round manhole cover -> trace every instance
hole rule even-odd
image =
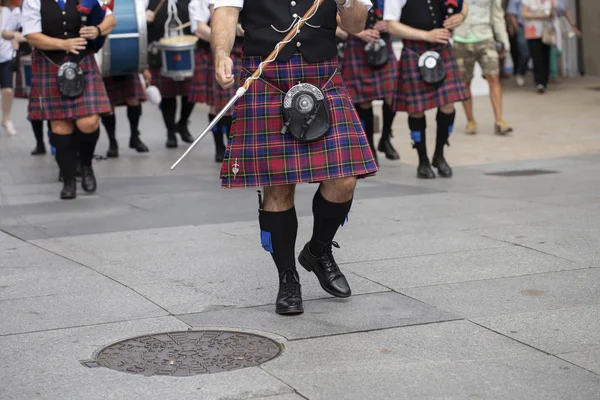
[[[274,340],[258,335],[241,332],[212,331],[187,331],[163,333],[132,338],[111,345],[103,349],[98,353],[95,362],[100,366],[123,372],[148,376],[156,375],[177,376],[189,376],[230,371],[262,364],[278,356],[281,351],[281,345]]]

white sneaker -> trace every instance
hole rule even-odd
[[[516,81],[516,82],[519,87],[523,87],[525,84],[525,80],[524,76],[518,75],[517,74]]]
[[[17,134],[17,133],[13,124],[12,121],[7,121],[6,124],[2,124],[2,126],[6,131],[9,135],[13,136]]]

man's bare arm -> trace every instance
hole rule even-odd
[[[235,81],[233,74],[233,62],[230,57],[230,54],[234,44],[239,16],[240,8],[234,7],[220,7],[215,9],[211,17],[211,46],[214,58],[215,68],[215,77],[218,83],[224,88],[231,87]]]

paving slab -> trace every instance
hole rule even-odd
[[[286,354],[262,367],[288,383],[304,396],[312,400],[323,399],[408,399],[412,400],[451,399],[490,399],[495,400],[518,399],[551,399],[555,400],[574,399],[588,400],[595,397],[600,386],[600,377],[550,356],[543,355],[528,347],[465,321],[457,321],[427,325],[289,342]]]
[[[401,293],[431,305],[466,318],[486,317],[498,315],[540,311],[557,310],[571,307],[600,304],[600,268],[595,268],[587,269],[544,273],[531,275],[501,278],[469,282],[402,289]]]
[[[344,268],[362,276],[396,290],[407,288],[465,282],[498,278],[577,269],[581,269],[583,265],[518,246],[504,246],[498,248],[462,251],[433,255],[400,258],[373,262],[351,263],[345,264]]]
[[[304,338],[412,325],[423,324],[456,319],[455,316],[398,294],[389,292],[352,296],[346,299],[332,298],[308,301],[304,302],[304,314],[290,318],[280,316],[274,313],[274,305],[189,314],[179,316],[183,321],[195,327],[210,326],[223,326],[240,327],[276,333],[290,340]]]
[[[256,367],[224,373],[179,378],[155,376],[151,377],[122,373],[105,368],[88,368],[80,364],[80,360],[89,360],[94,352],[114,342],[141,335],[163,332],[186,330],[190,327],[174,317],[163,317],[110,324],[0,337],[0,346],[4,361],[0,367],[0,398],[14,400],[39,398],[44,399],[138,399],[142,400],[157,399],[239,399],[268,397],[294,393],[291,388],[261,369]]]
[[[483,318],[474,318],[474,322],[551,354],[570,353],[600,350],[600,303],[595,305],[576,307],[557,310],[512,314]]]
[[[578,352],[559,354],[558,357],[588,370],[599,375],[600,375],[600,349],[595,349],[591,350],[587,350],[583,352]]]

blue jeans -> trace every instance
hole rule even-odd
[[[516,34],[516,42],[518,47],[519,53],[519,60],[515,62],[518,75],[522,76],[526,74],[528,68],[528,64],[530,57],[530,52],[527,40],[525,39],[524,26],[520,24],[518,30]]]

